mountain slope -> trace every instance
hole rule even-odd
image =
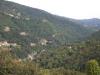
[[[77,21],[81,24],[83,24],[83,26],[96,30],[96,31],[100,29],[100,19],[96,18],[91,18],[93,19],[87,19],[79,20]]]
[[[90,39],[100,41],[100,30],[94,33],[89,37]]]
[[[51,14],[45,11],[38,9],[32,8],[25,6],[21,5],[11,2],[0,0],[0,40],[3,41],[5,40],[9,42],[10,43],[15,43],[22,46],[26,52],[26,53],[29,52],[30,48],[31,48],[30,46],[38,47],[36,49],[41,46],[42,46],[41,50],[42,49],[46,48],[51,47],[62,45],[69,42],[73,42],[84,38],[88,36],[92,33],[91,30],[89,30],[77,23],[70,20],[70,19],[54,15]]]

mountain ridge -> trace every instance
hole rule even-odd
[[[34,50],[38,50],[51,48],[59,46],[64,44],[81,40],[86,37],[90,35],[92,32],[86,28],[82,26],[76,22],[71,21],[69,18],[62,17],[55,15],[53,15],[49,13],[42,10],[37,9],[28,7],[26,6],[11,2],[2,0],[2,2],[0,2],[0,39],[1,41],[5,40],[10,43],[17,43],[18,45],[22,45],[24,49],[23,53],[31,52],[33,49],[34,47]],[[30,45],[34,45],[31,49]]]
[[[82,25],[88,28],[94,29],[96,31],[100,30],[100,19],[98,18],[92,18],[90,19],[86,19],[78,20],[80,24],[84,24]]]

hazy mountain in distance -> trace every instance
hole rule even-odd
[[[79,20],[77,21],[81,24],[83,24],[83,26],[94,29],[97,31],[100,29],[100,19],[96,18],[91,18],[93,19],[87,19]]]

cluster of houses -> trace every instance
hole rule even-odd
[[[6,26],[4,29],[5,32],[9,32],[10,31],[10,27]]]
[[[3,12],[5,13],[3,14],[10,16],[10,17],[14,17],[14,18],[18,19],[22,18],[28,21],[31,19],[29,17],[25,17],[23,18],[21,13],[20,12],[16,12],[16,9],[13,9],[12,13]]]
[[[3,46],[11,46],[15,47],[19,45],[16,43],[10,43],[6,41],[0,41],[0,47]],[[42,45],[47,45],[48,41],[45,39],[41,39],[39,43]],[[30,46],[34,47],[35,45],[36,47],[36,43],[30,43]]]
[[[1,41],[0,43],[0,47],[3,46],[9,46],[7,47],[11,46],[15,46],[13,47],[18,46],[17,43],[9,43],[6,41]]]
[[[22,36],[27,36],[28,34],[29,33],[23,32],[18,33]]]
[[[41,45],[47,45],[48,41],[49,40],[43,39],[41,39],[40,42]]]

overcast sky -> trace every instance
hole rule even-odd
[[[72,18],[78,19],[93,18],[100,18],[100,0],[9,0],[15,2],[29,6],[36,8],[42,9],[51,13],[58,15],[67,17]]]

